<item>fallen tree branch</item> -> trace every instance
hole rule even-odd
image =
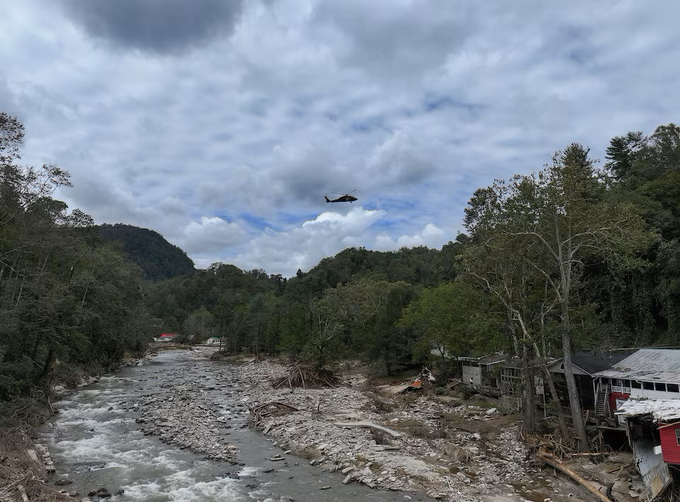
[[[339,422],[335,423],[334,425],[342,427],[362,427],[369,428],[381,431],[386,433],[391,436],[395,438],[401,438],[402,434],[393,430],[387,428],[370,422],[363,422],[347,422],[343,423]]]
[[[259,425],[262,419],[268,417],[285,415],[294,412],[298,411],[298,409],[285,403],[275,401],[250,407],[251,421],[255,426]]]
[[[588,452],[586,453],[570,453],[567,455],[572,456],[607,456],[612,454],[612,452]]]
[[[29,502],[29,499],[26,492],[25,487],[24,489],[23,485],[19,485],[18,488],[22,501],[23,502]]]
[[[540,448],[536,456],[542,461],[570,477],[573,480],[585,488],[603,502],[610,502],[613,500],[602,493],[593,485],[587,480],[563,464],[563,462],[553,455]]]

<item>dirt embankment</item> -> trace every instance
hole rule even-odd
[[[32,401],[17,403],[0,403],[0,479],[0,502],[30,501],[35,502],[52,502],[74,500],[67,495],[60,493],[61,488],[45,485],[45,479],[53,470],[49,453],[31,440],[30,435],[33,426],[46,418],[48,410]]]

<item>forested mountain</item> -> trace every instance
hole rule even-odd
[[[187,275],[194,272],[194,263],[182,249],[170,243],[161,235],[153,230],[122,224],[103,224],[98,227],[100,236],[107,241],[115,241],[120,242],[129,260],[138,265],[142,270],[146,279],[155,280],[165,279],[181,275]]]
[[[198,339],[213,335],[224,336],[229,350],[273,353],[284,352],[321,363],[342,357],[365,357],[382,363],[391,371],[412,363],[412,353],[417,337],[412,337],[413,327],[398,325],[402,311],[423,287],[431,287],[453,280],[459,272],[455,257],[462,252],[464,239],[461,235],[460,241],[449,243],[441,251],[422,247],[391,252],[380,252],[357,248],[346,249],[334,257],[326,258],[307,273],[298,272],[294,278],[286,279],[278,275],[268,275],[262,270],[242,271],[235,266],[218,263],[189,277],[180,277],[148,285],[148,294],[151,309],[162,322],[165,330],[197,335]],[[420,353],[427,357],[429,353],[421,344]]]

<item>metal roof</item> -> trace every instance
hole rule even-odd
[[[618,352],[609,351],[597,352],[593,350],[582,350],[572,354],[572,364],[587,374],[592,376],[599,371],[607,370],[627,357],[631,354],[630,350],[623,352]],[[550,371],[562,373],[564,368],[557,366],[563,362],[563,358],[561,358],[549,363],[551,367]]]
[[[593,374],[596,376],[612,378],[680,383],[680,350],[676,349],[641,349],[615,364],[610,369]]]

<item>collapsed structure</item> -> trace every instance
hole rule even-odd
[[[680,349],[645,348],[636,350],[605,352],[580,351],[571,357],[582,407],[589,422],[600,430],[626,438],[632,449],[635,464],[647,488],[647,499],[652,500],[662,493],[672,482],[672,474],[669,465],[680,465]],[[491,354],[479,358],[465,357],[451,358],[458,364],[463,383],[498,392],[505,403],[521,407],[524,388],[519,361],[507,355]],[[549,371],[555,375],[565,374],[562,358],[547,362]],[[533,390],[545,401],[546,393],[542,379],[536,376]],[[566,390],[557,377],[564,412],[569,415]]]

